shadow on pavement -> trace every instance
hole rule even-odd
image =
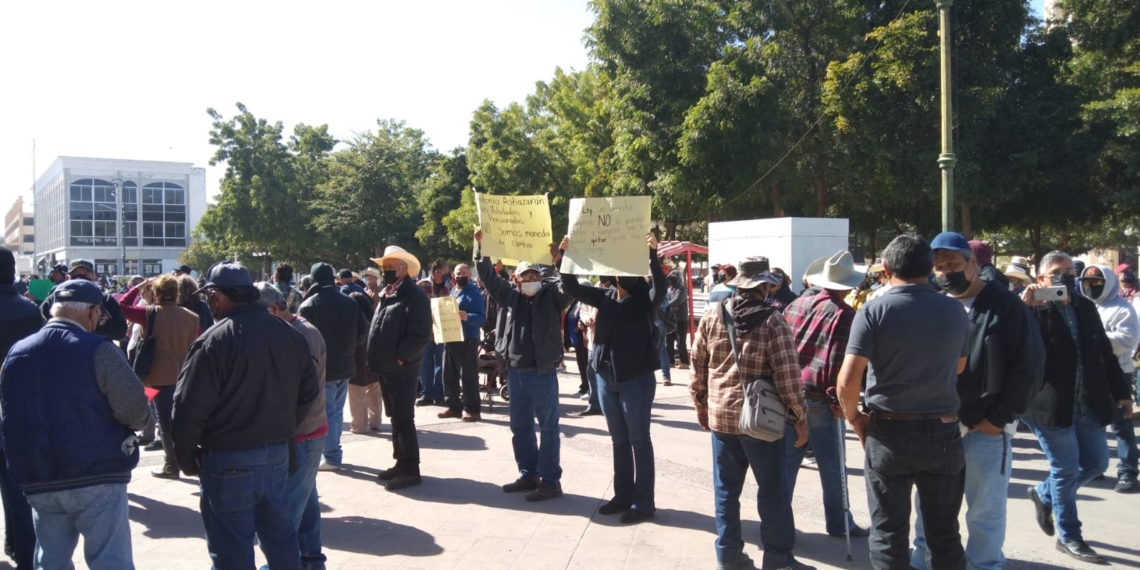
[[[349,517],[323,517],[321,525],[321,534],[322,548],[376,556],[406,555],[416,557],[435,556],[440,554],[445,550],[436,543],[432,535],[422,530],[384,520],[354,516]]]
[[[439,432],[431,431],[418,431],[419,448],[436,449],[455,451],[480,451],[488,449],[485,442],[481,437],[446,431]]]
[[[169,504],[142,496],[129,493],[129,519],[148,528],[142,533],[147,537],[156,539],[167,538],[205,538],[205,533],[201,515],[197,510]]]
[[[663,526],[705,533],[710,534],[710,542],[716,535],[715,519],[711,516],[691,511],[658,508],[653,519],[641,524]],[[591,522],[600,526],[615,527],[624,527],[629,525],[620,522],[620,517],[616,515],[608,516],[595,513]],[[757,525],[756,536],[760,535]]]
[[[524,493],[505,493],[498,484],[459,478],[441,478],[424,476],[424,485],[402,490],[401,494],[415,500],[456,505],[478,505],[492,508],[556,514],[577,515],[590,517],[601,503],[601,499],[568,493],[559,498],[538,502],[529,502],[525,500]]]
[[[825,534],[797,532],[794,555],[797,560],[810,565],[824,565],[839,568],[870,568],[870,563],[866,538],[851,538],[852,562],[847,562],[846,557],[846,545],[844,537],[831,537]],[[747,542],[754,544],[759,541],[759,522],[750,521],[743,526],[743,536]]]
[[[654,418],[651,423],[667,427],[699,432],[703,431],[695,421],[685,421],[669,420]]]

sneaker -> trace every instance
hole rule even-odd
[[[1137,489],[1137,478],[1130,476],[1123,476],[1119,478],[1114,490],[1116,493],[1130,493]]]
[[[576,414],[577,417],[584,417],[596,415],[602,415],[601,409],[588,407],[588,408]]]
[[[502,486],[503,491],[507,493],[512,493],[526,491],[532,491],[538,489],[540,485],[538,477],[530,477],[520,476],[520,478],[513,482]]]
[[[318,467],[318,471],[327,471],[325,472],[337,471],[340,469],[340,465],[329,463],[323,456]]]
[[[588,401],[590,398],[588,393],[587,393],[579,396],[578,397],[579,399],[584,401]]]
[[[612,500],[598,507],[598,513],[604,515],[610,515],[628,512],[631,508],[630,504],[616,503]]]
[[[422,484],[422,479],[420,475],[402,474],[387,483],[385,486],[388,491],[394,491]]]
[[[690,366],[689,364],[681,363],[676,366],[678,369],[683,370],[687,370],[691,367]]]
[[[476,422],[481,420],[481,413],[464,413],[461,419],[464,422]]]
[[[177,480],[180,478],[178,469],[171,466],[163,466],[162,468],[156,469],[151,472],[152,476],[160,479]]]
[[[382,482],[391,481],[399,476],[399,471],[396,467],[392,467],[378,473],[377,476],[378,481]]]
[[[420,398],[416,400],[415,405],[418,407],[424,407],[432,405],[433,401],[425,398]]]
[[[155,439],[155,440],[144,446],[142,450],[149,451],[159,451],[163,449],[163,445],[161,439]]]
[[[446,406],[445,399],[443,398],[439,398],[433,401],[433,405],[440,407],[444,407]]]
[[[437,417],[441,419],[458,418],[462,417],[462,413],[463,412],[449,409],[444,411],[437,414]]]
[[[525,495],[525,499],[529,502],[534,502],[543,501],[555,498],[561,497],[563,493],[560,487],[556,487],[551,485],[541,484],[535,489],[529,492]]]
[[[637,524],[654,518],[654,514],[636,510],[630,510],[621,515],[620,522],[624,524]]]
[[[850,537],[855,538],[862,538],[869,537],[869,529],[855,524],[849,530]],[[827,534],[832,537],[845,538],[846,534],[842,532],[838,533],[829,533]]]
[[[588,396],[588,391],[587,391],[580,390],[573,395],[576,397],[581,398],[584,396]]]
[[[666,378],[663,383],[663,386],[671,386],[673,385],[671,381],[671,379]]]
[[[741,552],[735,561],[729,564],[718,564],[716,568],[719,570],[728,570],[748,568],[752,567],[752,561],[747,553]]]

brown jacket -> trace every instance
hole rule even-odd
[[[155,357],[149,374],[142,379],[144,385],[150,387],[170,386],[175,384],[182,368],[191,345],[199,335],[199,318],[195,313],[174,303],[165,303],[152,308],[157,311],[154,317],[154,337],[156,341]],[[140,338],[146,338],[145,324]]]

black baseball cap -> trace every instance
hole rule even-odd
[[[189,274],[192,272],[191,268],[187,265],[183,264],[176,269],[176,271],[182,273]]]
[[[248,270],[238,262],[217,262],[209,268],[205,276],[205,282],[196,293],[200,293],[208,289],[215,288],[244,287],[253,287],[253,278]]]

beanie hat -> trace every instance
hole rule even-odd
[[[329,286],[334,284],[336,276],[333,267],[327,263],[319,262],[311,267],[310,273],[314,281],[320,286]]]

